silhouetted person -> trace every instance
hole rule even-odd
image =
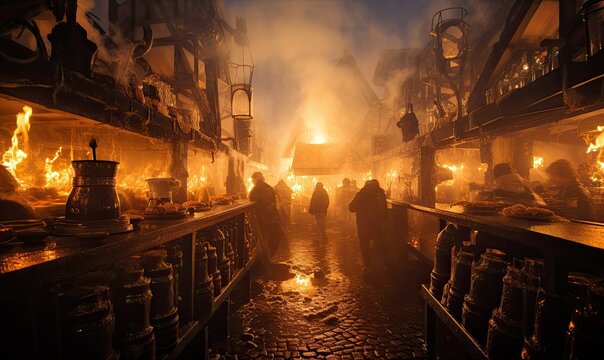
[[[309,209],[310,214],[314,215],[317,227],[320,232],[324,232],[325,228],[325,220],[327,212],[329,205],[329,196],[323,185],[321,182],[317,182],[311,198]]]
[[[265,182],[263,175],[259,172],[256,172],[251,175],[254,186],[249,195],[249,199],[255,203],[255,211],[264,239],[267,242],[271,258],[275,254],[284,235],[280,224],[279,213],[276,204],[276,194],[273,188]]]
[[[356,213],[358,235],[360,243],[361,254],[366,267],[371,267],[371,262],[370,244],[372,241],[376,243],[383,242],[384,236],[385,221],[387,213],[386,197],[384,190],[380,188],[378,181],[374,179],[366,182],[364,187],[356,194],[349,206],[350,211]]]
[[[589,191],[581,185],[577,178],[577,174],[571,163],[565,159],[559,159],[549,165],[546,169],[549,179],[549,183],[558,190],[557,199],[563,201],[565,206],[559,213],[560,215],[570,219],[577,219],[590,221],[594,219],[594,213],[592,200]]]
[[[353,188],[351,181],[347,178],[343,178],[341,186],[337,187],[336,194],[336,212],[339,219],[345,223],[349,223],[349,215],[348,206],[354,196],[355,196],[358,189]]]
[[[493,172],[495,188],[491,193],[488,200],[495,201],[505,201],[513,203],[521,203],[529,205],[533,205],[537,204],[541,205],[545,205],[545,201],[529,187],[529,182],[516,173],[509,163],[498,163],[493,168]]]
[[[288,227],[290,222],[291,206],[292,202],[292,198],[293,191],[282,179],[275,185],[274,189],[277,195],[278,201],[277,203],[282,226],[284,229]]]

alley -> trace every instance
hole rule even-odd
[[[237,354],[239,358],[313,358],[342,359],[383,358],[411,359],[424,357],[422,330],[423,313],[417,286],[417,279],[410,279],[409,273],[394,273],[386,274],[385,269],[369,275],[363,273],[356,237],[352,231],[343,231],[334,223],[328,224],[325,238],[318,236],[310,222],[303,219],[300,224],[293,225],[288,232],[289,243],[280,250],[277,260],[289,264],[297,276],[281,283],[277,281],[256,282],[256,291],[260,293],[248,304],[239,310],[233,320],[230,353]]]

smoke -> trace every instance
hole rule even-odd
[[[357,98],[354,89],[358,89],[359,85],[351,73],[335,67],[338,61],[348,49],[358,64],[360,70],[370,87],[379,49],[406,46],[400,33],[405,26],[381,21],[378,15],[369,11],[371,3],[356,1],[282,1],[260,0],[237,2],[233,0],[224,2],[227,21],[232,22],[236,15],[242,15],[247,19],[251,46],[255,64],[255,112],[267,121],[272,128],[285,134],[294,121],[301,117],[312,131],[323,134],[327,141],[338,142],[352,138],[358,130],[358,122],[365,118],[368,108],[367,101]],[[411,3],[397,2],[403,9],[416,7]],[[384,1],[388,5],[393,7],[395,2]]]
[[[349,75],[344,75],[344,81],[337,79],[335,65],[346,49],[350,50],[367,82],[380,95],[384,91],[391,97],[386,101],[391,101],[398,95],[400,86],[410,72],[403,71],[395,72],[383,90],[372,85],[373,72],[378,60],[379,50],[397,48],[423,48],[430,42],[429,35],[432,17],[438,10],[453,6],[464,6],[470,10],[472,23],[488,23],[489,14],[487,10],[495,1],[446,0],[432,1],[349,1],[337,0],[329,1],[223,0],[227,22],[233,23],[236,15],[244,16],[248,23],[248,30],[256,67],[255,72],[254,94],[256,114],[265,119],[274,129],[283,134],[282,138],[287,141],[288,128],[292,127],[298,117],[302,117],[309,126],[319,132],[327,132],[325,136],[329,142],[347,142],[355,137],[367,115],[367,104],[354,98],[352,89],[359,86]],[[345,93],[333,93],[333,88]],[[367,129],[368,136],[372,129]]]

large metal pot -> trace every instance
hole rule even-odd
[[[67,201],[65,212],[65,216],[67,219],[85,222],[89,221],[118,219],[120,216],[120,204],[116,189],[116,176],[119,163],[111,161],[77,160],[72,162],[72,166],[74,170],[73,187]]]
[[[182,185],[179,180],[171,178],[151,178],[146,180],[149,187],[149,205],[159,205],[165,203],[171,203],[172,199],[173,189]]]

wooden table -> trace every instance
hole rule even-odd
[[[395,201],[390,201],[390,206],[404,217],[411,211],[416,211],[439,218],[441,230],[449,222],[476,232],[476,246],[499,249],[514,257],[541,257],[544,261],[544,269],[542,284],[546,291],[553,293],[565,293],[569,271],[588,271],[597,273],[604,269],[604,226],[594,223],[575,222],[569,221],[547,222],[506,217],[501,215],[479,215],[467,214],[459,207],[441,207],[433,208]],[[472,357],[478,359],[486,359],[484,352],[459,324],[440,304],[439,299],[435,299],[424,285],[422,292],[426,305],[426,343],[430,357],[434,357],[437,319],[444,323],[460,341]],[[407,224],[406,218],[402,218],[400,224]],[[409,229],[402,229],[399,233],[408,233]]]

